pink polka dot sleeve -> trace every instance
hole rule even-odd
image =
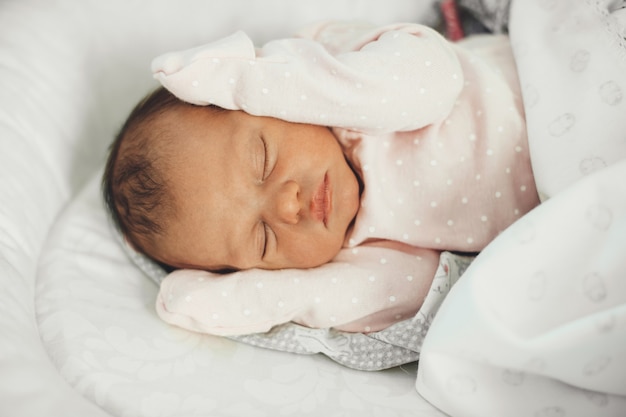
[[[306,270],[293,269],[276,271],[260,270],[249,270],[223,275],[197,270],[179,270],[168,275],[162,283],[157,301],[157,313],[166,322],[194,331],[224,336],[265,332],[276,325],[291,321],[313,328],[333,327],[352,332],[367,332],[381,330],[398,321],[412,317],[419,310],[438,265],[439,253],[431,250],[414,249],[409,253],[382,246],[363,245],[357,248],[343,250],[332,262],[317,268]]]
[[[295,38],[272,41],[257,50],[246,34],[239,32],[218,41],[196,48],[166,54],[155,59],[152,65],[154,76],[169,90],[183,100],[200,105],[213,104],[229,109],[243,110],[251,114],[276,117],[289,121],[324,125],[373,132],[414,130],[444,119],[449,113],[463,86],[463,73],[454,50],[436,31],[418,24],[398,24],[372,29],[328,23],[312,29],[306,34],[317,39]],[[425,91],[437,91],[436,100]]]

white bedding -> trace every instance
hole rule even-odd
[[[511,30],[527,106],[531,149],[541,191],[550,200],[501,235],[473,264],[444,302],[425,340],[419,374],[415,365],[372,373],[346,369],[319,355],[305,356],[256,348],[228,340],[185,332],[163,324],[153,311],[157,289],[127,258],[112,236],[98,196],[98,181],[106,147],[132,105],[153,85],[148,72],[151,58],[165,51],[179,49],[230,33],[235,28],[244,29],[259,42],[290,33],[308,21],[328,17],[367,19],[379,23],[405,20],[429,22],[431,2],[327,0],[312,2],[238,0],[170,2],[165,0],[124,2],[12,0],[0,3],[0,285],[0,414],[14,416],[58,415],[77,416],[264,416],[268,415],[361,416],[444,416],[429,401],[451,415],[566,417],[577,415],[626,416],[626,309],[625,305],[626,189],[621,182],[626,176],[626,71],[622,12],[605,12],[624,2],[604,0],[517,0],[512,3]],[[518,336],[544,320],[510,307],[546,296],[546,278],[537,271],[554,271],[563,287],[596,309],[585,329],[561,325],[582,311],[558,295],[543,309],[565,340],[544,357],[530,355],[538,341]],[[508,271],[507,259],[524,260],[521,267]],[[581,382],[580,371],[594,377]],[[573,351],[569,340],[584,347]]]

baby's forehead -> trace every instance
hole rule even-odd
[[[182,131],[186,128],[192,128],[199,125],[203,122],[209,121],[213,122],[216,118],[217,112],[213,111],[210,107],[192,105],[186,103],[164,109],[153,117],[148,122],[150,130],[167,130],[173,133],[177,133]]]
[[[180,125],[192,114],[193,110],[185,105],[177,105],[177,106],[165,108],[155,114],[146,121],[146,126],[151,129],[175,129],[182,126]]]
[[[184,131],[194,124],[193,119],[190,119],[191,109],[182,108],[167,108],[153,115],[144,121],[143,126],[139,126],[143,131],[143,135],[147,140],[149,146],[168,147],[169,152],[175,151],[176,146],[167,146],[173,143],[180,144],[185,136]]]

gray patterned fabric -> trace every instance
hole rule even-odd
[[[458,0],[458,4],[461,8],[466,10],[483,25],[493,33],[503,33],[507,31],[510,9],[511,0]]]

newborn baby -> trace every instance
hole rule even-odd
[[[279,119],[253,116],[241,111],[227,111],[214,107],[198,107],[180,101],[162,87],[144,101],[136,111],[139,121],[127,127],[117,149],[111,176],[125,179],[114,184],[112,205],[127,238],[134,247],[162,263],[173,267],[211,270],[305,268],[318,266],[329,261],[338,253],[359,206],[359,186],[356,175],[348,163],[337,140],[327,127],[285,122]]]
[[[291,320],[312,327],[332,327],[352,331],[375,331],[415,314],[428,291],[441,251],[477,252],[483,249],[496,235],[539,203],[530,165],[521,97],[507,37],[487,36],[452,45],[433,30],[417,24],[400,24],[376,28],[352,24],[326,23],[307,29],[297,38],[274,41],[257,50],[242,32],[204,46],[162,56],[153,62],[154,74],[163,86],[136,107],[114,143],[105,172],[104,189],[110,211],[131,247],[174,269],[162,287],[157,310],[165,320],[188,328],[219,334],[236,334],[270,330],[271,326]],[[339,302],[344,290],[347,302]]]

